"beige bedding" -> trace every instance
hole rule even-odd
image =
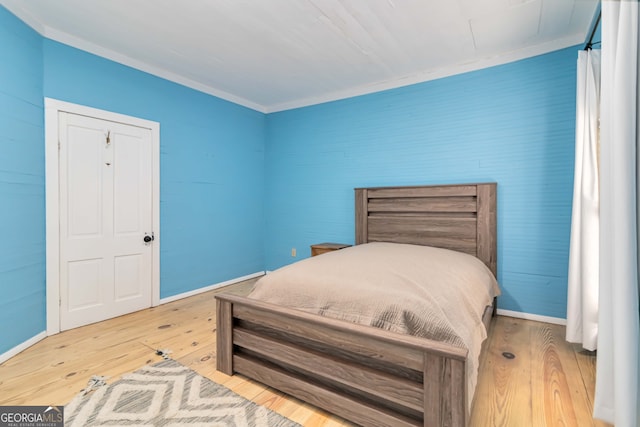
[[[351,247],[303,260],[274,271],[259,280],[249,297],[333,318],[440,341],[468,349],[467,377],[470,405],[475,388],[481,344],[487,335],[482,320],[484,310],[500,292],[493,274],[480,260],[467,254],[426,246],[376,242]]]

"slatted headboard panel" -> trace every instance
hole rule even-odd
[[[434,246],[463,252],[476,256],[486,264],[497,277],[496,198],[497,183],[477,184],[397,187],[356,188],[356,244],[379,241]]]

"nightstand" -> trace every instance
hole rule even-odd
[[[337,243],[321,243],[319,244],[315,244],[311,245],[311,256],[314,256],[333,251],[342,249],[348,247],[353,246],[349,244]]]

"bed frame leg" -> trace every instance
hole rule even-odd
[[[218,298],[216,298],[217,337],[216,338],[216,369],[228,375],[233,375],[233,342],[232,327],[233,325],[232,310],[233,312],[232,303]]]
[[[424,359],[424,426],[442,426],[465,427],[467,415],[465,369],[465,362],[451,359],[432,354],[426,353]]]

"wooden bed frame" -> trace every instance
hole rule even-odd
[[[431,340],[404,335],[311,314],[247,298],[229,295],[218,295],[216,299],[217,311],[217,369],[229,375],[239,373],[358,424],[369,426],[464,426],[468,423],[467,386],[465,370],[467,350]],[[482,260],[496,276],[496,183],[435,186],[361,188],[355,189],[356,213],[356,244],[379,241],[437,246],[472,254]],[[495,306],[485,309],[485,325],[489,325]]]

